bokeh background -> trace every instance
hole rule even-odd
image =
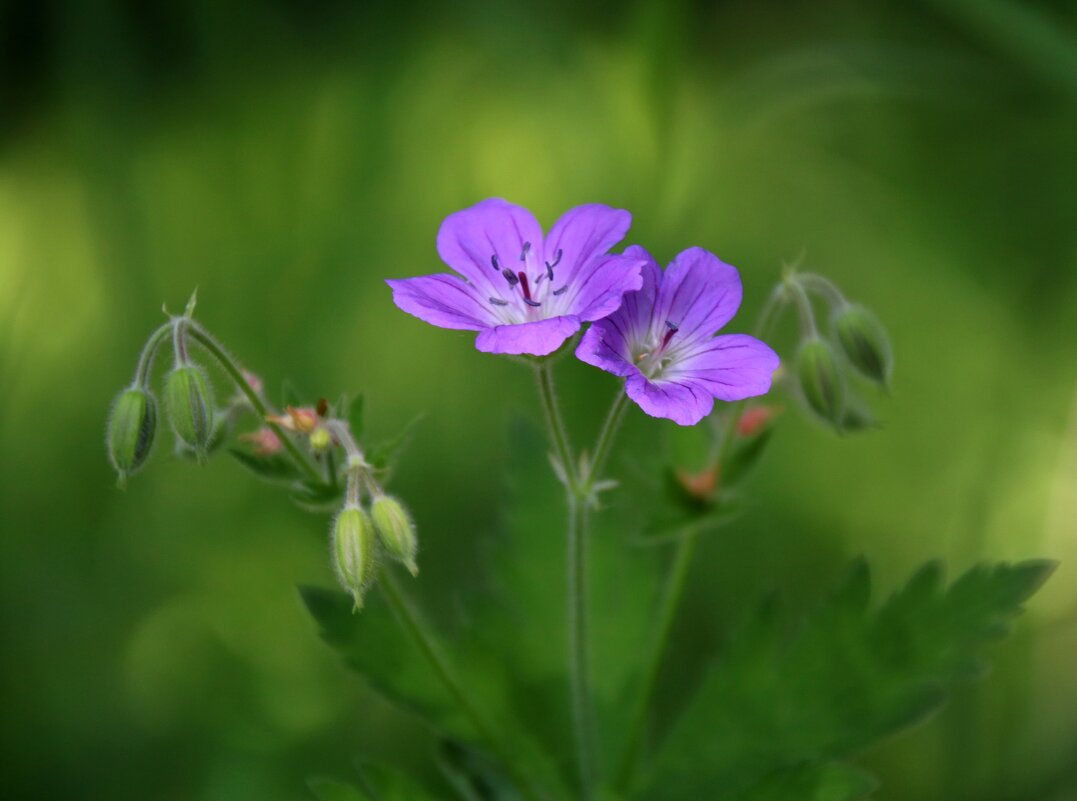
[[[784,263],[800,260],[876,310],[890,328],[898,360],[892,394],[875,402],[883,429],[843,440],[789,412],[754,484],[752,509],[734,527],[707,540],[692,593],[694,615],[720,616],[767,587],[807,603],[827,590],[853,555],[866,554],[883,594],[928,558],[943,557],[954,572],[980,559],[1061,558],[1064,563],[1009,641],[994,650],[995,671],[926,725],[865,755],[884,782],[880,799],[1077,799],[1077,7],[1060,0],[919,0],[908,2],[507,2],[463,0],[451,4],[10,0],[0,5],[0,675],[5,796],[30,799],[300,799],[310,773],[346,774],[353,755],[370,752],[406,764],[427,758],[417,723],[371,696],[319,641],[295,593],[296,582],[330,584],[322,519],[308,516],[224,457],[196,470],[159,442],[150,468],[119,492],[101,446],[108,403],[129,378],[145,335],[199,287],[201,319],[274,389],[286,377],[312,397],[364,390],[370,432],[379,437],[425,413],[394,486],[412,505],[423,534],[424,592],[434,599],[475,577],[469,544],[497,526],[509,419],[539,416],[526,370],[473,349],[468,333],[435,330],[395,310],[382,279],[439,271],[433,236],[444,215],[493,194],[530,206],[547,226],[568,206],[598,200],[633,210],[631,241],[645,243],[664,261],[687,245],[704,245],[741,269],[747,292],[740,328],[746,330]],[[596,428],[616,382],[580,364],[561,367],[564,400],[579,438]],[[635,443],[665,436],[669,425],[633,415],[627,434]]]

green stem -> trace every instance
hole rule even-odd
[[[569,493],[568,499],[569,515],[567,538],[567,559],[569,664],[572,717],[576,742],[579,777],[583,799],[590,799],[594,783],[594,735],[590,694],[588,641],[587,522],[587,499]]]
[[[538,797],[527,779],[516,766],[505,746],[505,740],[497,735],[479,712],[450,669],[448,664],[436,645],[433,637],[407,601],[391,570],[382,570],[378,584],[399,622],[412,639],[465,716],[471,723],[479,737],[486,742],[512,777],[525,797],[531,801],[537,801]]]
[[[624,755],[615,780],[614,789],[616,794],[628,793],[635,772],[636,764],[643,744],[649,709],[668,641],[686,583],[690,565],[696,549],[698,530],[693,527],[685,531],[679,540],[663,590],[657,628],[654,634],[649,656],[640,686],[640,692],[630,720]]]
[[[240,367],[220,343],[202,327],[192,321],[187,324],[187,332],[190,337],[198,342],[215,360],[241,391],[250,403],[255,412],[277,436],[293,461],[313,480],[324,483],[324,478],[321,473],[303,454],[282,428],[276,423],[268,419],[271,411],[262,399],[246,380]]]
[[[576,491],[578,481],[576,466],[565,425],[557,401],[550,359],[542,359],[535,367],[541,403],[553,446],[564,471],[571,491]]]
[[[173,322],[164,323],[150,335],[141,353],[137,364],[134,385],[140,387],[144,387],[148,384],[153,365],[160,345],[170,337],[173,327]]]
[[[624,412],[627,407],[628,395],[622,390],[617,395],[608,413],[597,439],[590,467],[585,482],[585,490],[589,491],[600,478],[605,462],[608,457],[620,425]]]

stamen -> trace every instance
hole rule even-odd
[[[532,244],[528,241],[524,241],[522,251],[520,257],[520,261],[522,262],[526,261],[526,258],[529,252]]]
[[[546,275],[551,282],[554,278],[554,274],[553,270],[554,264],[549,262],[545,262],[546,271]]]
[[[508,306],[508,301],[503,300],[499,298],[489,297],[488,299],[491,304],[498,306]]]
[[[514,288],[519,281],[517,275],[510,270],[506,268],[502,270],[502,274],[508,282],[510,286]]]
[[[677,325],[668,320],[664,323],[668,329],[660,346],[660,350],[665,348],[679,329]]]
[[[541,302],[535,301],[525,297],[524,301],[528,306],[535,307],[539,307],[542,305]]]
[[[491,265],[495,271],[500,271],[501,269],[498,257],[495,253],[490,258]]]
[[[547,263],[548,268],[552,268],[558,266],[562,258],[563,253],[562,249],[559,248],[555,253],[554,261],[551,263]]]
[[[563,294],[568,288],[567,284],[558,289],[553,291],[552,294],[556,296]]]

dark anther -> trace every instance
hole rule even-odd
[[[531,247],[531,243],[528,241],[523,243],[522,251],[520,257],[520,261],[525,261]]]
[[[502,270],[502,274],[508,282],[511,287],[515,287],[518,282],[519,284],[519,279],[516,274],[506,268]]]
[[[559,248],[556,252],[553,262],[546,265],[551,268],[556,267],[560,263],[563,253],[562,249]]]
[[[552,294],[556,296],[559,295],[563,294],[567,289],[567,285],[563,286],[559,289],[553,291]]]
[[[676,332],[679,330],[677,325],[668,320],[667,320],[665,324],[668,329],[664,337],[660,347],[665,348],[668,344]]]
[[[669,330],[675,333],[680,329],[676,324],[669,320],[666,320],[665,324]]]
[[[490,258],[491,266],[492,264],[493,269],[497,270],[501,270],[498,257],[495,253]]]
[[[539,307],[542,305],[541,302],[530,299],[525,297],[524,301],[528,306],[535,307]]]
[[[504,306],[508,305],[508,302],[499,298],[489,297],[488,299],[491,304],[498,306]]]
[[[546,271],[546,275],[551,282],[554,279],[553,264],[549,262],[545,262]]]

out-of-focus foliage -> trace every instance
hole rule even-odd
[[[896,357],[891,398],[875,405],[881,429],[842,441],[786,412],[748,482],[735,524],[703,537],[677,639],[685,648],[662,672],[660,714],[667,727],[746,607],[776,588],[793,608],[817,606],[855,554],[868,557],[882,598],[926,560],[941,557],[956,576],[973,563],[1046,556],[1063,562],[1007,643],[992,649],[993,673],[908,736],[878,745],[857,761],[883,782],[878,799],[1065,801],[1077,794],[1077,684],[1071,664],[1077,641],[1077,495],[1075,142],[1074,11],[1067,3],[941,0],[918,3],[494,3],[142,3],[10,0],[0,7],[0,612],[5,791],[19,798],[281,800],[306,797],[307,775],[355,783],[349,766],[356,753],[409,770],[434,763],[427,729],[359,684],[319,640],[294,590],[297,583],[331,586],[325,520],[310,517],[226,458],[199,470],[173,456],[163,430],[147,465],[120,494],[104,453],[104,420],[164,302],[175,311],[198,285],[201,319],[276,391],[287,375],[305,400],[363,391],[369,441],[382,441],[425,412],[392,486],[414,512],[422,546],[420,599],[447,613],[448,597],[476,591],[476,543],[499,529],[512,414],[538,415],[526,370],[475,352],[468,335],[435,330],[392,309],[382,278],[438,271],[433,235],[445,214],[493,194],[533,207],[546,225],[573,203],[604,200],[634,211],[630,241],[646,244],[662,262],[688,245],[703,245],[742,270],[745,308],[731,330],[746,331],[785,261],[834,278],[887,324]],[[586,366],[565,362],[560,390],[580,442],[597,427],[616,383]],[[669,426],[631,414],[610,470],[628,477],[650,453],[679,453]],[[536,500],[532,532],[559,550],[560,511]],[[596,633],[597,646],[614,668],[631,632]],[[560,664],[562,639],[550,628],[547,661]],[[858,785],[844,774],[787,780]],[[615,517],[625,504],[616,491],[606,496]],[[791,331],[776,333],[788,359]]]

